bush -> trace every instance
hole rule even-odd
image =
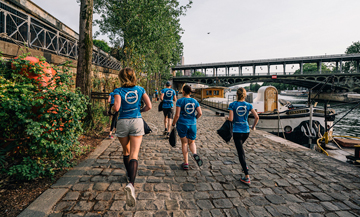
[[[71,90],[71,77],[67,66],[63,66],[62,69],[55,68],[55,75],[50,78],[49,86],[44,86],[40,85],[40,80],[30,79],[27,75],[31,74],[50,77],[43,72],[44,58],[38,63],[31,63],[25,59],[26,55],[10,60],[12,67],[7,66],[4,61],[0,67],[0,129],[0,164],[5,159],[9,165],[1,171],[20,180],[30,180],[41,177],[54,175],[55,171],[71,166],[72,152],[77,151],[78,143],[78,137],[83,131],[81,120],[85,117],[85,111],[89,100],[77,90],[75,91]]]

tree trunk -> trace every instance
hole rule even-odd
[[[76,87],[79,88],[82,93],[87,96],[91,97],[91,81],[92,59],[93,44],[92,33],[93,11],[93,0],[81,0],[80,13],[79,41],[78,48],[79,48],[77,69],[76,82]]]

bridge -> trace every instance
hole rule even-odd
[[[0,40],[1,50],[4,56],[13,57],[15,53],[8,47],[12,47],[7,43],[13,43],[21,46],[25,45],[29,48],[41,51],[43,52],[43,56],[51,63],[51,55],[56,55],[56,58],[61,57],[77,60],[78,54],[78,41],[79,37],[78,33],[73,30],[57,19],[29,0],[0,0]],[[100,49],[94,46],[92,56],[94,65],[113,70],[121,70],[121,62]]]
[[[291,84],[308,88],[311,88],[319,84],[315,89],[318,89],[325,85],[323,90],[330,91],[333,87],[337,92],[346,91],[355,91],[360,90],[360,71],[359,67],[360,53],[355,54],[344,54],[334,55],[316,56],[298,57],[274,59],[255,60],[213,63],[186,65],[181,65],[172,67],[172,71],[190,70],[191,74],[186,76],[176,76],[172,78],[175,85],[180,85],[184,83],[197,83],[212,86],[224,86],[228,87],[240,84],[259,82],[271,82]],[[330,74],[322,71],[321,68],[322,63],[335,63],[335,72]],[[318,70],[314,72],[303,72],[303,63],[316,63]],[[290,72],[286,72],[286,64],[299,64],[300,71],[298,73]],[[353,71],[345,73],[342,68],[344,62],[351,62],[355,63]],[[283,72],[272,72],[270,67],[276,65],[283,65]],[[267,67],[267,72],[259,74],[257,68]],[[243,67],[248,68],[252,68],[252,73],[243,73]],[[203,76],[191,76],[196,71],[201,71]],[[218,73],[220,69],[226,69],[224,74]]]

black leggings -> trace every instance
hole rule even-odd
[[[118,112],[116,112],[113,116],[112,114],[112,118],[110,131],[111,131],[115,128],[116,129],[117,118],[118,116]],[[109,113],[111,113],[110,110],[111,112],[111,107],[115,104],[110,104]]]
[[[239,160],[245,174],[246,175],[248,175],[248,171],[245,159],[245,153],[243,147],[243,145],[248,137],[249,137],[249,133],[233,133],[233,137],[238,154]]]

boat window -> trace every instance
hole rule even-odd
[[[207,91],[210,93],[208,94],[206,95],[212,95],[212,91],[211,90]]]
[[[214,91],[214,95],[219,95],[219,91]]]

